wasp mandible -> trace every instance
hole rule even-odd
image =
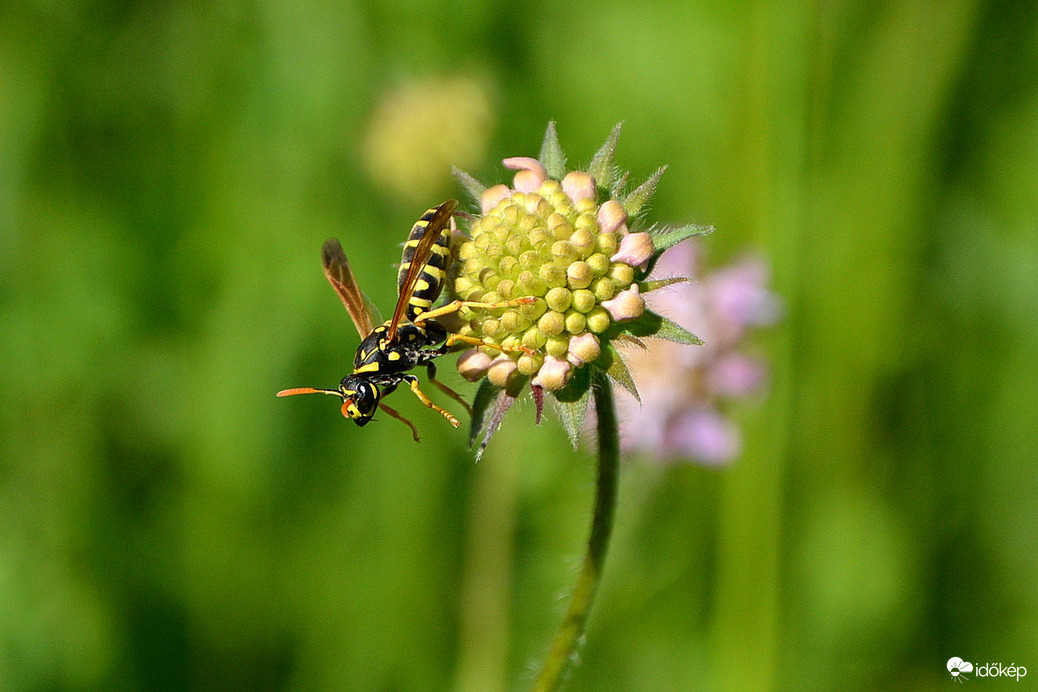
[[[536,299],[532,296],[494,303],[455,300],[437,308],[431,307],[443,290],[452,254],[452,217],[458,205],[457,200],[448,199],[437,207],[427,210],[413,227],[404,248],[398,275],[398,299],[391,319],[377,327],[377,310],[358,285],[339,241],[333,238],[326,241],[322,249],[322,263],[326,277],[338,294],[362,339],[355,356],[353,372],[343,378],[337,389],[295,388],[278,392],[278,397],[315,393],[336,395],[342,398],[341,413],[361,426],[367,425],[379,408],[409,426],[415,441],[419,441],[418,431],[412,422],[381,401],[404,382],[424,405],[439,413],[455,427],[461,425],[456,417],[430,400],[419,388],[419,379],[409,371],[424,365],[431,382],[472,413],[461,396],[436,379],[434,359],[448,353],[459,341],[475,346],[488,346],[504,352],[529,351],[526,347],[503,347],[475,338],[449,332],[437,319],[465,308],[489,310],[533,303]]]

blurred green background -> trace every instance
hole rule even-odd
[[[590,450],[572,451],[555,417],[535,429],[530,405],[513,412],[478,466],[458,432],[406,395],[392,400],[423,432],[416,446],[403,426],[386,418],[360,431],[325,397],[276,400],[273,392],[289,386],[334,386],[347,370],[358,338],[318,266],[325,237],[342,238],[362,285],[388,314],[400,241],[422,209],[461,192],[448,174],[455,164],[489,183],[507,180],[500,157],[536,154],[547,121],[554,118],[572,164],[585,163],[616,122],[626,122],[616,161],[641,178],[669,162],[651,213],[655,222],[716,224],[707,242],[714,264],[754,247],[771,261],[786,317],[754,346],[774,364],[770,395],[732,411],[748,436],[744,457],[726,472],[638,457],[624,462],[616,533],[582,657],[568,690],[946,689],[948,658],[1027,666],[1038,677],[1038,14],[1036,4],[1001,1],[542,3],[333,2],[18,2],[0,7],[0,690],[525,690],[555,629],[587,535],[594,469]],[[471,395],[446,363],[445,380]]]

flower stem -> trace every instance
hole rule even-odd
[[[588,546],[583,565],[571,597],[571,601],[534,687],[535,692],[552,692],[559,689],[571,664],[575,659],[599,582],[612,530],[617,491],[619,458],[619,439],[611,384],[606,375],[593,371],[592,383],[597,419],[597,436],[599,460],[595,503]]]

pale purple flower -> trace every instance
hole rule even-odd
[[[762,258],[748,257],[708,274],[700,271],[700,248],[693,239],[676,246],[659,258],[654,274],[659,278],[691,275],[698,278],[654,291],[649,298],[650,307],[699,336],[706,344],[696,348],[686,348],[667,342],[648,342],[648,350],[630,350],[628,364],[641,396],[641,406],[630,397],[621,399],[621,441],[627,450],[646,452],[660,459],[690,458],[707,465],[723,465],[740,455],[742,445],[738,427],[722,413],[725,403],[762,392],[767,380],[767,368],[761,360],[739,350],[750,329],[774,324],[780,313],[780,301],[767,287],[769,272]]]
[[[708,466],[723,466],[739,455],[742,447],[741,436],[735,424],[716,410],[708,407],[702,407],[686,411],[678,416],[672,425],[668,426],[665,442],[667,446],[687,452],[691,457]]]

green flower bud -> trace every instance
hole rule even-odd
[[[599,303],[613,298],[617,292],[616,282],[606,276],[598,279],[594,280],[590,288],[594,294],[596,299]]]
[[[565,330],[565,319],[561,313],[554,311],[549,311],[540,317],[537,323],[538,328],[547,336],[552,336],[560,334]]]
[[[522,295],[527,295],[540,296],[545,294],[548,290],[547,284],[536,274],[529,270],[524,270],[518,274],[517,280],[519,287],[518,289]]]
[[[591,212],[585,212],[578,215],[573,225],[575,229],[588,231],[593,234],[597,234],[599,230],[599,225],[595,214]]]
[[[547,227],[557,240],[569,239],[573,231],[573,226],[567,217],[561,213],[555,212],[550,215],[547,219]]]
[[[597,251],[609,257],[616,253],[619,246],[619,241],[616,233],[600,233],[596,238],[596,247]]]
[[[559,240],[554,243],[551,248],[551,252],[557,263],[566,266],[579,259],[579,254],[570,241],[566,240]]]
[[[529,328],[523,333],[521,341],[522,345],[532,350],[537,351],[545,347],[547,341],[547,337],[538,327],[534,326]]]
[[[484,267],[478,271],[479,284],[488,290],[493,290],[496,286],[496,282],[500,280],[500,276],[496,270],[490,267]]]
[[[543,229],[547,228],[544,218],[532,214],[523,216],[518,225],[521,234],[517,236],[520,240],[527,236],[535,230],[539,229]],[[540,204],[547,204],[538,198],[535,207]]]
[[[569,309],[572,302],[572,294],[570,290],[562,287],[557,287],[549,290],[545,295],[545,299],[550,309],[557,312],[562,313]]]
[[[587,288],[590,284],[593,276],[591,268],[583,261],[577,261],[570,263],[567,269],[567,282],[570,288],[577,289]]]
[[[628,265],[619,263],[615,263],[610,266],[609,275],[617,284],[621,288],[626,288],[633,282],[635,274],[634,268]]]
[[[509,254],[504,258],[513,258],[531,246],[527,238],[513,235],[504,240],[504,247]]]
[[[587,327],[588,331],[598,334],[606,331],[609,327],[612,321],[610,315],[605,308],[597,306],[587,313]]]
[[[532,321],[538,319],[547,312],[548,308],[547,304],[544,298],[538,297],[534,303],[521,305],[518,308],[521,315]]]
[[[478,276],[484,265],[481,259],[474,259],[465,260],[461,274],[467,278],[470,278],[474,276]]]
[[[498,336],[501,332],[500,324],[499,320],[492,318],[482,320],[482,330],[487,336],[494,337]]]
[[[551,231],[541,228],[537,228],[530,232],[528,239],[531,247],[540,252],[546,248],[550,248],[551,243],[555,242],[555,238]]]
[[[594,232],[588,229],[581,229],[574,232],[570,240],[573,247],[581,258],[586,258],[590,256],[595,247],[596,239]]]
[[[462,276],[457,278],[455,281],[455,293],[459,295],[463,299],[467,299],[468,294],[473,290],[474,286],[472,281],[466,277]]]
[[[593,276],[597,278],[606,275],[611,267],[611,263],[609,259],[605,254],[596,252],[588,257],[586,261],[592,272]]]
[[[515,282],[511,279],[503,278],[498,283],[496,289],[497,293],[501,296],[503,300],[508,300],[515,296],[514,291]]]
[[[565,315],[565,330],[571,334],[578,334],[584,331],[586,326],[586,319],[585,315],[575,310],[569,310]]]
[[[593,309],[596,305],[596,298],[593,292],[587,289],[572,290],[572,307],[582,313],[587,313]]]
[[[536,374],[541,367],[544,361],[544,356],[538,353],[533,355],[525,354],[521,355],[517,362],[517,369],[522,375],[529,376]]]
[[[574,210],[578,213],[595,213],[596,209],[596,203],[594,197],[594,193],[590,196],[579,200],[574,200]],[[593,178],[592,180],[592,186],[594,183]]]
[[[561,268],[554,264],[543,264],[539,269],[539,275],[541,279],[545,281],[546,285],[550,288],[566,286],[567,280],[567,273]]]
[[[633,392],[633,386],[621,363],[602,363],[602,352],[610,347],[605,335],[644,334],[653,328],[652,320],[623,324],[645,313],[645,302],[635,281],[658,253],[651,235],[628,229],[628,213],[637,214],[644,208],[663,169],[640,185],[627,186],[626,175],[612,167],[617,129],[592,160],[592,169],[601,181],[584,171],[564,173],[566,157],[558,145],[555,129],[550,127],[543,146],[544,163],[526,156],[507,159],[504,165],[514,170],[512,190],[502,184],[485,188],[469,176],[459,176],[467,188],[480,196],[481,215],[470,222],[471,239],[461,244],[452,272],[454,293],[463,300],[493,303],[521,299],[533,301],[493,309],[461,307],[459,334],[484,341],[487,345],[467,351],[458,361],[463,376],[474,381],[483,376],[510,396],[517,396],[526,383],[550,393],[565,387],[577,367],[610,367],[608,374]],[[590,379],[583,378],[575,382],[567,402],[586,402]],[[683,335],[674,323],[663,322],[658,334],[674,340],[696,341],[692,335]],[[611,192],[621,198],[598,201]],[[571,437],[577,435],[575,424],[569,423]],[[561,181],[547,177],[549,168]],[[666,245],[669,239],[655,241]]]
[[[552,195],[561,192],[561,184],[556,180],[550,178],[545,180],[538,192],[546,199],[550,199]]]
[[[509,255],[501,258],[499,262],[499,270],[504,277],[511,279],[516,279],[521,270],[518,258]]]
[[[544,349],[550,356],[560,357],[564,357],[568,351],[570,338],[568,335],[548,336],[546,342]]]
[[[535,251],[525,251],[519,255],[518,260],[523,269],[528,270],[536,270],[543,264],[543,260],[541,254]]]
[[[499,320],[500,327],[503,332],[507,334],[513,334],[523,330],[520,327],[520,322],[526,318],[521,317],[517,310],[508,310],[503,312]]]

